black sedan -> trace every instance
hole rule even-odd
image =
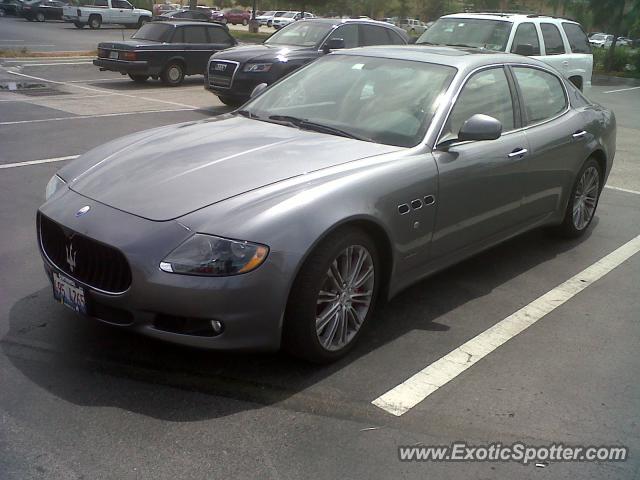
[[[34,21],[43,22],[47,20],[62,20],[63,10],[64,5],[65,6],[69,4],[66,2],[55,0],[45,0],[41,1],[37,0],[36,1],[24,2],[20,11],[21,15],[29,21]]]
[[[98,58],[92,62],[103,71],[108,70],[128,74],[133,81],[144,82],[150,77],[159,78],[168,86],[176,86],[182,83],[185,75],[204,74],[209,56],[219,51],[236,45],[237,41],[229,34],[227,27],[219,24],[206,24],[199,22],[174,21],[176,22],[157,22],[145,24],[128,41],[118,42],[103,42],[98,44]]]
[[[361,19],[349,20],[321,19],[296,21],[275,33],[260,45],[241,46],[213,55],[209,62],[205,80],[205,88],[217,95],[224,104],[236,106],[248,100],[253,89],[260,83],[271,84],[296,69],[335,49],[377,45],[405,45],[409,41],[406,32],[387,23]]]

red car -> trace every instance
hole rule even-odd
[[[241,9],[229,9],[224,14],[224,23],[230,23],[234,25],[238,24],[247,25],[251,18],[251,13]]]

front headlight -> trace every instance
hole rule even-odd
[[[209,276],[223,276],[240,274],[252,271],[263,263],[269,251],[267,246],[241,241],[232,240],[210,235],[200,234],[195,234],[170,253],[160,264],[160,269],[166,272],[174,273]]]
[[[56,174],[51,178],[47,184],[45,191],[45,201],[49,199],[53,195],[61,188],[66,185],[66,182],[60,177]]]
[[[271,68],[273,64],[271,63],[249,63],[244,66],[243,70],[244,72],[259,73],[268,72]]]

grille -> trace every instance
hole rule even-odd
[[[209,85],[213,87],[230,88],[232,84],[234,75],[239,65],[235,62],[213,61],[209,63],[208,77],[209,75]]]
[[[79,281],[100,290],[112,293],[119,293],[127,290],[131,283],[131,272],[127,260],[121,252],[111,247],[66,228],[39,213],[38,220],[41,246],[47,256],[57,268]]]

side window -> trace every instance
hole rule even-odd
[[[99,7],[108,7],[108,4],[107,0],[95,0],[94,5],[94,6]]]
[[[208,28],[210,43],[219,44],[225,44],[229,45],[233,44],[233,43],[229,35],[221,28],[213,27]]]
[[[397,33],[391,29],[389,28],[384,28],[389,38],[389,40],[388,44],[391,45],[405,45],[406,43],[404,39]]]
[[[563,22],[562,25],[569,42],[572,53],[578,53],[591,54],[591,48],[587,37],[580,25],[573,23]]]
[[[518,53],[525,54],[529,46],[533,49],[531,55],[540,55],[540,45],[537,31],[533,23],[527,22],[529,23],[523,23],[518,26],[515,34],[511,50],[512,53]]]
[[[385,45],[389,43],[389,39],[384,28],[382,27],[370,25],[360,25],[360,45],[363,46],[381,45]]]
[[[112,7],[115,8],[121,9],[128,8],[128,7],[124,1],[120,0],[112,0]]]
[[[558,29],[555,25],[548,23],[541,23],[541,29],[545,46],[546,55],[553,55],[562,54],[566,53],[564,44],[560,33]]]
[[[183,27],[184,31],[184,43],[190,43],[195,44],[208,43],[207,35],[206,34],[206,30],[204,26],[186,26],[188,27]]]
[[[328,39],[343,39],[345,43],[345,48],[354,48],[359,46],[358,26],[354,24],[344,25],[338,28],[331,33]]]
[[[523,67],[514,67],[513,70],[521,92],[528,125],[540,122],[551,118],[561,113],[567,106],[567,100],[560,80],[554,75],[544,71],[536,69]]]
[[[184,32],[185,28],[183,27],[177,27],[174,32],[173,39],[172,37],[171,43],[184,43]]]
[[[475,114],[483,114],[491,116],[499,120],[503,127],[503,133],[514,129],[515,125],[514,118],[514,109],[509,85],[503,68],[493,68],[476,73],[470,78],[463,88],[450,115],[445,128],[445,134],[442,139],[456,138],[459,131],[465,121]]]

